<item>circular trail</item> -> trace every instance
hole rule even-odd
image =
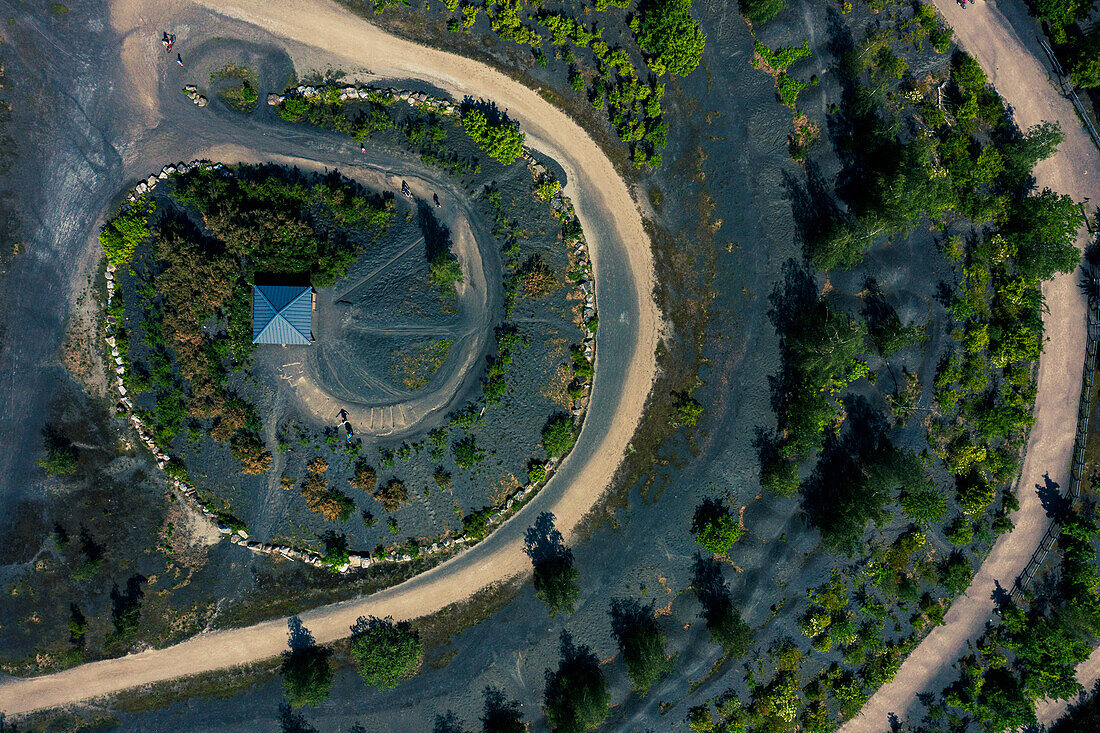
[[[530,571],[530,563],[523,550],[523,531],[541,511],[553,512],[557,527],[568,539],[612,481],[640,419],[656,372],[655,352],[663,324],[653,299],[654,273],[649,241],[628,186],[592,139],[564,113],[521,84],[484,64],[398,39],[325,0],[289,4],[252,0],[235,0],[215,8],[182,0],[116,0],[111,7],[111,24],[121,38],[121,64],[127,80],[130,121],[147,129],[148,146],[137,140],[124,154],[126,174],[135,178],[162,164],[163,149],[197,152],[221,142],[190,139],[191,129],[161,114],[160,81],[176,70],[158,49],[162,27],[175,28],[181,48],[198,35],[227,24],[231,33],[288,46],[288,53],[306,68],[368,68],[374,77],[429,82],[456,98],[485,96],[495,101],[523,126],[529,146],[554,159],[567,174],[565,192],[573,202],[589,242],[601,316],[597,351],[599,363],[588,415],[575,448],[535,499],[481,544],[423,574],[380,593],[303,612],[300,617],[320,644],[344,637],[357,617],[368,614],[406,619],[434,613],[485,588]],[[0,710],[12,715],[68,704],[147,684],[276,657],[286,647],[286,619],[277,619],[252,626],[204,634],[173,646],[83,665],[60,673],[29,679],[9,679],[0,685]]]
[[[1036,490],[1048,475],[1063,491],[1067,489],[1081,387],[1085,345],[1086,299],[1077,285],[1077,273],[1063,274],[1043,286],[1048,312],[1043,316],[1046,341],[1040,362],[1032,428],[1017,491],[1020,503],[1013,530],[999,538],[965,593],[950,606],[943,625],[935,628],[906,658],[893,680],[877,690],[859,714],[842,728],[843,733],[875,733],[889,728],[890,713],[903,720],[917,707],[917,694],[938,691],[953,680],[955,662],[964,654],[994,616],[994,591],[997,585],[1009,590],[1038,546],[1050,523]],[[1037,184],[1080,201],[1087,197],[1100,202],[1100,153],[1084,131],[1070,102],[1061,96],[1051,83],[1036,36],[1040,31],[1019,0],[1003,0],[995,5],[982,1],[963,10],[952,0],[932,0],[954,30],[958,44],[978,61],[999,93],[1010,106],[1021,130],[1044,121],[1058,121],[1065,136],[1056,155],[1036,166]],[[1083,226],[1076,245],[1083,250],[1090,238]],[[1100,673],[1100,656],[1093,654],[1092,673]]]

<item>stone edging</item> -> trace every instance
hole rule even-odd
[[[165,478],[177,497],[202,516],[232,542],[257,554],[276,555],[320,568],[326,566],[322,553],[250,540],[247,530],[233,528],[217,520],[217,514],[202,502],[195,487],[167,473]],[[107,317],[106,341],[115,365],[116,388],[120,396],[118,413],[125,412],[140,439],[151,452],[159,469],[166,470],[170,456],[158,446],[144,423],[134,412],[134,406],[123,383],[126,365],[115,340],[113,318]],[[585,276],[575,287],[583,297],[581,330],[586,334],[582,346],[586,358],[595,365],[595,333],[587,324],[596,316],[595,289],[586,239],[583,232],[572,241],[563,242]],[[453,116],[460,115],[460,107],[447,100],[405,90],[344,87],[340,93],[340,101],[384,97]],[[383,562],[408,562],[424,554],[435,554],[478,540],[462,535],[458,537],[445,537],[419,550],[419,555],[393,552],[380,558],[370,554],[349,553],[347,565],[329,566],[335,572],[346,573],[352,568],[367,568]],[[546,476],[541,482],[531,482],[520,487],[494,510],[487,520],[490,527],[498,525],[525,503],[549,480],[559,459],[551,457],[545,462]],[[165,166],[157,173],[138,183],[126,196],[127,202],[134,202],[157,187],[159,182],[194,169],[219,170],[226,167],[220,163],[196,160],[191,162]],[[550,172],[525,147],[522,154],[534,183],[555,180]],[[559,188],[557,196],[548,202],[555,216],[563,221],[576,215],[572,204]],[[571,413],[575,422],[582,422],[594,378],[589,381],[585,395],[574,401]],[[106,287],[108,308],[115,297],[115,266],[109,261],[106,266]],[[299,96],[314,97],[325,94],[326,88],[300,86],[295,91]],[[199,95],[192,84],[184,90],[198,106],[205,107],[206,98]],[[274,106],[286,99],[284,95],[268,94],[268,104]]]

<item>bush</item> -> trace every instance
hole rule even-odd
[[[429,281],[444,295],[455,292],[455,285],[464,282],[464,276],[458,259],[448,251],[443,251],[435,255],[429,263]]]
[[[465,469],[470,469],[477,463],[484,459],[484,451],[477,446],[476,439],[472,436],[467,436],[458,441],[453,444],[454,459],[456,464]]]
[[[723,503],[708,499],[698,506],[693,519],[692,528],[696,543],[715,554],[726,554],[736,541],[743,535],[744,531],[738,520]]]
[[[130,261],[137,246],[150,236],[148,218],[154,206],[143,196],[134,202],[122,208],[118,215],[104,226],[99,235],[99,241],[107,259],[111,264],[118,266]]]
[[[560,414],[550,418],[542,432],[542,443],[549,457],[561,457],[568,453],[576,442],[576,432],[571,418],[567,415]]]
[[[374,498],[382,504],[383,508],[390,512],[395,511],[409,501],[409,496],[405,483],[395,478],[389,481],[386,485],[378,489],[374,494]]]
[[[472,140],[488,154],[503,164],[508,165],[522,154],[525,135],[518,129],[518,125],[504,121],[494,123],[490,121],[483,111],[475,109],[468,109],[463,112],[462,123],[465,130]]]
[[[528,468],[528,478],[531,483],[537,483],[545,480],[547,475],[545,463],[540,461],[532,461]]]
[[[694,70],[700,61],[706,38],[690,13],[691,0],[642,0],[636,17],[631,23],[638,45],[647,56],[647,63],[658,77],[666,72],[685,77]]]
[[[392,618],[360,617],[351,628],[351,654],[358,672],[368,685],[384,690],[393,689],[402,681],[412,676],[420,667],[422,655],[422,644],[417,633],[407,621],[393,622]]]

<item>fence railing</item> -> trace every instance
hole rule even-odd
[[[1075,108],[1085,128],[1095,145],[1100,149],[1100,135],[1090,119],[1085,107],[1079,98],[1073,86],[1072,81],[1064,71],[1051,48],[1044,38],[1037,37],[1038,42],[1048,57],[1057,78],[1059,86],[1062,92],[1071,102]]]
[[[1092,408],[1092,400],[1097,364],[1097,351],[1100,340],[1100,299],[1090,297],[1087,314],[1087,336],[1082,388],[1071,467],[1070,484],[1062,499],[1069,505],[1079,500],[1084,471],[1088,424]],[[1056,517],[1048,527],[1047,531],[1022,572],[1017,578],[1010,593],[1013,602],[1017,602],[1033,581],[1040,568],[1045,564],[1048,554],[1055,547],[1060,531],[1060,523]]]

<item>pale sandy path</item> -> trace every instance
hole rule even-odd
[[[1046,473],[1065,490],[1067,486],[1082,377],[1085,336],[1085,301],[1078,287],[1076,273],[1056,278],[1043,287],[1049,312],[1044,318],[1047,340],[1039,368],[1035,416],[1018,490],[1020,506],[1014,531],[999,538],[965,594],[950,607],[943,626],[937,627],[905,660],[893,681],[876,691],[859,716],[841,728],[844,733],[878,733],[889,730],[888,714],[893,713],[903,720],[916,705],[919,692],[938,693],[954,662],[966,653],[968,644],[979,637],[994,611],[992,596],[996,583],[1009,590],[1044,535],[1049,523],[1035,490]],[[1035,39],[1034,25],[1019,0],[1003,0],[994,6],[981,0],[964,10],[952,0],[933,0],[954,30],[960,46],[978,60],[999,93],[1011,106],[1021,130],[1045,120],[1059,122],[1066,137],[1055,156],[1036,167],[1038,187],[1047,187],[1080,201],[1087,197],[1100,203],[1100,155],[1087,136],[1070,105],[1049,82],[1042,52]],[[1089,240],[1083,227],[1077,242],[1082,249]]]
[[[556,159],[568,176],[567,194],[571,197],[588,237],[596,279],[601,317],[626,323],[622,329],[600,329],[601,340],[614,330],[629,335],[629,342],[610,346],[630,358],[623,378],[612,383],[596,378],[592,399],[592,411],[599,405],[604,428],[592,429],[591,414],[575,449],[536,500],[477,547],[405,583],[369,597],[323,607],[300,615],[320,643],[344,637],[357,617],[368,614],[405,619],[431,614],[490,585],[530,571],[530,563],[523,551],[523,531],[540,511],[553,511],[558,528],[568,537],[611,482],[639,421],[655,375],[655,351],[663,324],[652,298],[654,278],[650,247],[636,204],[610,162],[583,130],[538,94],[483,64],[393,38],[325,0],[271,3],[260,0],[237,0],[219,4],[217,12],[261,28],[287,40],[292,57],[322,50],[348,68],[362,65],[378,76],[426,80],[460,98],[466,94],[490,98],[521,123],[532,146]],[[13,715],[74,702],[145,684],[271,658],[279,654],[286,645],[286,619],[279,619],[245,628],[206,634],[168,648],[81,666],[58,674],[0,684],[0,711]],[[141,121],[151,127],[161,121],[157,106],[157,69],[145,47],[155,45],[162,27],[202,28],[204,9],[183,1],[119,0],[113,8],[112,23],[126,37],[123,60],[134,86],[132,97],[141,107]],[[629,307],[611,308],[609,293],[629,290]]]

